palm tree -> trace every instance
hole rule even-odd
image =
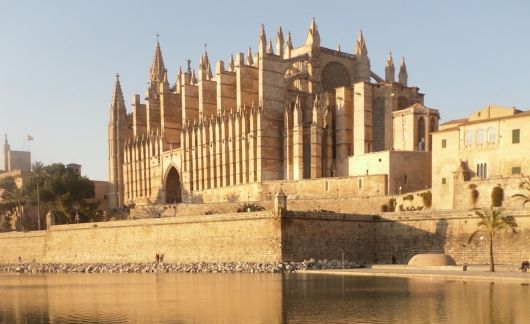
[[[32,176],[35,178],[36,182],[37,205],[37,214],[38,230],[41,230],[40,204],[40,190],[39,186],[42,182],[47,173],[42,162],[38,161],[37,161],[33,163],[32,168]]]
[[[530,202],[530,177],[528,176],[524,176],[518,188],[522,189],[528,193],[526,194],[521,193],[517,194],[515,194],[511,197],[515,198],[519,198],[523,200],[522,204],[524,206],[528,203]]]
[[[20,230],[23,230],[22,225],[22,219],[24,211],[24,206],[28,198],[25,192],[20,188],[15,188],[11,190],[4,193],[3,198],[9,203],[13,203],[15,206],[15,214],[16,216],[19,220],[19,226]]]
[[[480,210],[475,210],[475,214],[480,218],[479,222],[477,224],[478,229],[469,236],[468,245],[477,233],[482,233],[489,237],[490,271],[494,273],[495,269],[493,252],[494,246],[494,240],[496,233],[502,230],[507,229],[511,229],[513,233],[517,233],[516,229],[517,225],[514,216],[502,216],[503,210],[499,208],[492,208]]]

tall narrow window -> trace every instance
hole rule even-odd
[[[487,129],[487,141],[489,144],[493,144],[496,143],[497,137],[497,133],[495,128],[491,127]]]
[[[513,129],[512,132],[512,143],[515,144],[520,143],[520,129]]]
[[[472,145],[473,141],[473,132],[471,130],[467,130],[465,133],[465,145],[468,146]]]
[[[446,139],[442,139],[442,148],[446,148]]]
[[[425,149],[425,119],[422,117],[421,116],[418,122],[417,139],[417,146],[419,151],[424,151]]]
[[[475,141],[477,145],[482,145],[484,143],[485,137],[485,131],[482,129],[478,129],[476,132],[476,137]]]

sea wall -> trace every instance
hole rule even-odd
[[[156,252],[164,254],[164,261],[171,262],[275,262],[280,261],[280,221],[265,211],[255,213],[248,213],[135,220],[53,226],[47,232],[13,233],[0,233],[0,263],[17,262],[19,255],[26,261],[35,260],[39,262],[74,263],[119,262],[153,262]]]
[[[407,263],[412,256],[419,253],[447,253],[459,263],[475,264],[488,262],[488,239],[480,240],[480,234],[468,243],[469,236],[477,227],[478,217],[468,210],[436,212],[431,211],[388,213],[377,215],[363,215],[322,210],[290,211],[278,218],[271,211],[193,216],[183,216],[148,219],[52,226],[48,231],[21,233],[16,232],[0,233],[0,263],[17,262],[19,256],[25,261],[69,263],[96,263],[151,262],[156,252],[164,254],[164,261],[181,263],[198,262],[255,262],[274,263],[282,261],[300,261],[306,259],[344,259],[359,263],[390,263],[393,255],[399,263]],[[515,215],[518,225],[517,234],[502,232],[497,235],[495,242],[495,257],[498,264],[517,264],[530,258],[530,209],[505,209],[505,215]]]
[[[390,263],[393,255],[401,263],[406,263],[414,255],[420,253],[446,253],[455,259],[458,264],[467,263],[472,264],[489,263],[489,242],[486,235],[481,243],[480,234],[476,235],[472,241],[468,242],[470,235],[477,229],[478,217],[470,210],[435,212],[428,211],[400,213],[384,213],[375,222],[375,233],[376,241],[374,246],[376,263]],[[503,214],[515,216],[518,226],[516,235],[509,231],[503,231],[498,233],[494,241],[494,255],[496,263],[503,264],[520,264],[522,260],[530,260],[530,209],[506,209]]]
[[[374,216],[366,215],[356,215],[327,212],[296,212],[290,211],[282,220],[282,260],[287,261],[295,261],[313,258],[318,259],[330,259],[341,260],[343,256],[345,260],[351,260],[357,263],[373,263],[376,253],[375,248],[376,238],[374,234]]]

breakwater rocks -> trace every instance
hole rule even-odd
[[[5,273],[23,273],[27,274],[52,273],[239,273],[292,273],[298,270],[315,269],[359,268],[363,266],[346,260],[343,266],[341,261],[335,260],[317,260],[311,259],[300,262],[266,263],[236,262],[208,263],[112,263],[69,264],[65,263],[58,264],[54,263],[28,263],[0,264],[0,272]]]

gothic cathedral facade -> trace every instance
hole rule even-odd
[[[415,151],[430,154],[431,133],[438,129],[439,114],[437,110],[423,107],[424,96],[417,87],[409,87],[405,61],[401,60],[397,80],[392,55],[387,58],[384,79],[372,71],[364,36],[360,32],[353,54],[321,46],[319,31],[314,20],[310,25],[304,45],[294,47],[290,33],[285,37],[281,28],[277,31],[275,42],[267,39],[264,27],[260,29],[258,50],[254,55],[249,47],[247,54],[240,53],[231,56],[228,64],[217,61],[214,75],[207,51],[202,55],[196,73],[189,62],[186,70],[180,69],[175,84],[170,84],[158,41],[156,45],[144,103],[137,94],[132,99],[132,112],[127,112],[118,75],[111,103],[108,128],[110,207],[133,204],[186,202],[202,192],[267,181],[294,181],[327,177],[346,177],[354,175],[356,157],[383,151]]]

